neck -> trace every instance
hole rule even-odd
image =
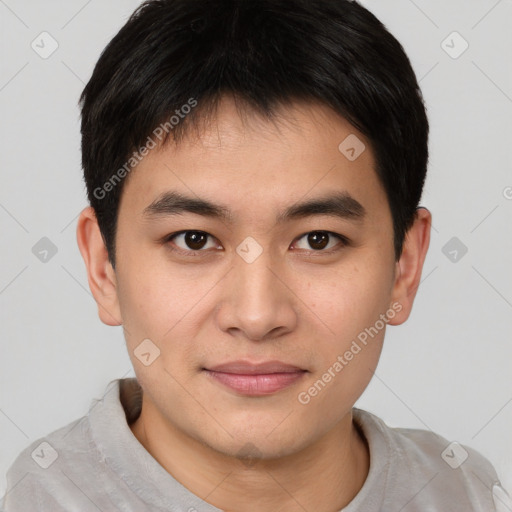
[[[145,448],[176,480],[205,501],[226,512],[303,512],[307,510],[338,511],[347,505],[361,489],[369,470],[369,454],[366,442],[354,424],[351,411],[329,432],[313,444],[291,455],[275,459],[241,461],[237,458],[225,455],[190,437],[162,418],[152,403],[144,396],[141,414],[130,427],[134,435]]]

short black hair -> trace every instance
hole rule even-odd
[[[331,108],[354,126],[369,140],[375,156],[377,175],[385,190],[393,220],[395,259],[399,259],[406,233],[413,223],[424,185],[428,160],[428,121],[421,91],[411,64],[400,43],[372,13],[355,1],[343,0],[150,0],[143,3],[104,49],[80,98],[82,146],[82,163],[89,202],[94,209],[110,261],[115,267],[115,239],[119,205],[125,178],[151,140],[157,135],[166,143],[170,135],[177,144],[195,122],[213,117],[220,99],[225,95],[232,95],[253,112],[273,120],[279,107],[290,105],[297,100],[320,102]]]

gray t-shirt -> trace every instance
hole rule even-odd
[[[221,512],[181,485],[150,455],[131,432],[129,425],[140,412],[141,392],[136,379],[119,379],[109,383],[103,399],[93,401],[87,415],[33,443],[18,456],[7,475],[7,491],[0,507],[4,512],[87,512],[91,511],[156,512]],[[352,416],[368,442],[370,454],[370,470],[362,489],[343,512],[491,512],[512,511],[512,502],[499,483],[495,470],[485,458],[470,448],[449,442],[433,433],[421,430],[390,428],[381,419],[355,407]]]

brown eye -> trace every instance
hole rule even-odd
[[[187,232],[184,239],[185,243],[190,249],[194,250],[198,250],[202,249],[205,245],[208,237],[205,233],[197,232]]]
[[[216,244],[212,241],[213,237],[207,233],[199,231],[183,231],[185,232],[178,233],[169,237],[167,241],[175,245],[183,251],[203,251],[203,250],[216,247]]]
[[[330,249],[338,245],[344,246],[347,241],[343,236],[326,231],[313,231],[306,234],[301,237],[296,244],[297,248],[312,251],[321,251],[328,252],[324,249]]]
[[[329,242],[329,234],[324,232],[313,232],[308,235],[308,242],[311,247],[315,250],[320,250],[325,249]]]

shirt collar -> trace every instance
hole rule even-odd
[[[102,399],[92,402],[88,415],[93,439],[102,455],[105,462],[131,490],[149,505],[176,512],[187,512],[194,509],[198,512],[222,512],[221,510],[205,502],[182,485],[157,462],[132,433],[128,423],[134,421],[140,413],[142,401],[142,392],[136,378],[114,380],[110,382]],[[343,512],[355,512],[361,510],[368,512],[379,512],[382,503],[388,475],[394,460],[390,448],[387,430],[379,419],[365,411],[353,407],[353,419],[368,444],[370,455],[370,464],[369,473],[361,490]]]

